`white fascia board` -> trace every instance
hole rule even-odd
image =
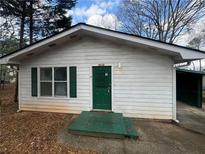
[[[85,25],[81,25],[82,27],[82,29],[100,34],[107,35],[105,36],[110,36],[116,38],[121,39],[132,42],[141,44],[147,46],[149,46],[157,48],[164,50],[170,51],[174,53],[179,53],[182,57],[184,59],[201,59],[205,58],[205,52],[203,53],[195,51],[190,50],[192,49],[187,49],[180,47],[175,46],[163,43],[155,41],[149,40],[142,38],[134,36],[127,35],[125,34],[117,33],[112,31],[108,31],[103,29],[99,29],[94,27],[90,27]]]
[[[182,55],[183,59],[204,59],[205,57],[205,52],[203,53],[195,51],[192,51],[184,49],[179,49],[180,51],[178,52]]]
[[[0,59],[0,64],[4,64],[2,65],[7,64],[20,64],[20,63],[16,61],[13,61],[9,60],[7,57],[5,58]]]
[[[0,59],[0,64],[7,64],[8,62],[8,58],[7,57],[5,58]]]

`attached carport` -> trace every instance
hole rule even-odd
[[[205,73],[200,72],[196,71],[186,70],[181,69],[177,69],[176,74],[176,85],[177,97],[177,101],[180,101],[187,104],[201,108],[202,107],[203,97],[202,92],[203,94],[202,82],[203,76]]]

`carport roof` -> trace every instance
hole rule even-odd
[[[205,72],[192,70],[185,69],[181,69],[177,68],[176,70],[179,72],[191,73],[194,74],[205,75]]]

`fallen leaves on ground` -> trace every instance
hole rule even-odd
[[[55,113],[31,112],[22,112],[16,113],[18,105],[14,101],[15,85],[6,85],[4,89],[0,89],[1,108],[0,117],[0,153],[22,153],[20,154],[27,153],[50,153],[48,154],[57,153],[87,153],[91,154],[96,152],[91,150],[85,151],[80,149],[76,149],[73,147],[68,147],[58,144],[57,136],[58,132],[63,129],[68,125],[71,120],[73,115],[69,114]]]

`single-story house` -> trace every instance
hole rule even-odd
[[[199,51],[146,38],[105,29],[80,23],[62,32],[28,46],[5,56],[0,59],[0,64],[19,64],[19,110],[71,113],[79,113],[82,111],[92,111],[90,110],[121,112],[124,116],[131,117],[163,119],[169,119],[176,120],[176,70],[173,64],[205,58],[205,53]]]

